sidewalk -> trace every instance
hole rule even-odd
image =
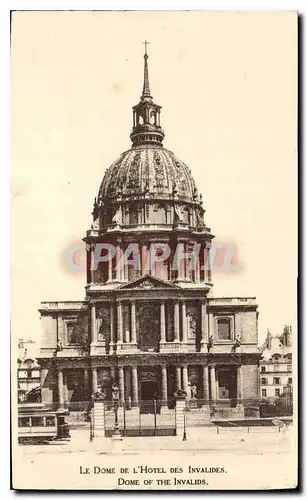
[[[218,435],[215,428],[198,428],[190,428],[187,432],[187,440],[183,442],[183,436],[171,437],[123,437],[116,452],[122,454],[134,454],[163,453],[171,451],[201,453],[208,452],[252,454],[275,453],[285,453],[289,451],[291,446],[291,434],[289,430],[279,433],[277,429],[264,431],[264,428],[258,428],[248,433],[247,429],[241,428],[236,430],[220,431]],[[56,442],[46,445],[23,446],[25,454],[75,453],[92,452],[100,454],[109,454],[115,452],[111,438],[96,438],[90,443],[88,430],[71,430],[71,441]]]

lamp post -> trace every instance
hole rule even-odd
[[[183,410],[184,416],[184,420],[183,424],[184,422],[183,433],[183,441],[186,441],[187,440],[186,427],[186,408],[185,406]]]
[[[119,436],[120,434],[118,422],[118,418],[119,398],[119,389],[116,383],[114,383],[112,387],[112,399],[114,407],[115,417],[115,422],[113,436]]]

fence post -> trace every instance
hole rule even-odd
[[[156,400],[154,400],[154,436],[156,436],[157,421],[157,417],[156,413],[157,409],[156,404]]]

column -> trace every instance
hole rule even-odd
[[[124,370],[124,377],[125,395],[125,400],[129,402],[129,398],[131,398],[131,371],[130,367],[125,367]]]
[[[134,366],[132,368],[132,400],[133,404],[137,405],[138,403],[138,373],[137,368],[138,367]]]
[[[125,395],[124,380],[124,369],[121,365],[118,370],[119,387],[120,393],[120,399],[121,403],[124,403],[125,399]]]
[[[205,302],[201,302],[201,342],[203,343],[207,343],[208,341],[208,321],[206,308],[206,304]]]
[[[166,366],[162,366],[161,369],[161,388],[162,386],[161,397],[163,402],[167,402],[168,397],[167,382],[167,370]]]
[[[203,387],[203,399],[207,402],[209,399],[209,377],[208,366],[204,366],[202,367],[203,375],[202,373]]]
[[[148,264],[148,248],[146,244],[142,244],[141,259],[141,267],[142,275],[149,273]]]
[[[64,402],[66,405],[69,401],[68,402],[69,397],[68,396],[67,379],[67,370],[64,370],[63,373],[63,390]]]
[[[242,366],[238,366],[237,369],[237,398],[238,400],[242,400],[243,398],[243,387],[242,370]],[[242,405],[242,401],[238,401],[237,403]]]
[[[216,370],[214,365],[213,365],[211,366],[210,367],[210,375],[211,393],[211,399],[214,403],[215,402],[217,398],[216,385]]]
[[[58,391],[59,407],[62,408],[63,408],[64,404],[64,396],[63,377],[63,372],[59,367],[57,375],[58,379]]]
[[[184,365],[182,369],[183,375],[183,389],[186,393],[188,397],[189,395],[188,378],[188,369],[187,365]]]
[[[87,367],[85,367],[84,370],[84,397],[88,397],[89,389],[89,371]]]
[[[174,304],[174,342],[178,342],[180,341],[179,322],[179,303],[177,300]]]
[[[117,244],[116,249],[116,281],[121,281],[121,248],[119,244]]]
[[[182,330],[183,336],[182,341],[183,343],[187,343],[187,323],[186,308],[186,304],[184,300],[182,303]]]
[[[95,246],[96,245],[92,244],[90,246],[90,282],[93,284],[95,280],[95,258],[94,256]]]
[[[160,304],[160,341],[161,343],[165,343],[166,341],[166,333],[165,314],[165,302],[162,301]]]
[[[181,388],[181,368],[180,366],[176,366],[175,371],[176,369],[176,390],[180,390]]]
[[[114,329],[114,303],[112,302],[110,302],[110,345],[113,346],[115,342]]]
[[[96,319],[96,313],[95,304],[91,304],[91,344],[94,344],[94,346],[97,342],[97,338]]]
[[[122,306],[121,302],[118,302],[117,305],[117,343],[123,343],[123,329],[122,310]]]
[[[108,257],[108,277],[107,281],[112,281],[112,258],[109,252]]]
[[[131,304],[131,343],[135,344],[137,343],[136,332],[136,308],[135,301],[132,301]]]
[[[97,369],[96,367],[92,367],[92,393],[93,393],[97,392],[98,388],[98,384]]]

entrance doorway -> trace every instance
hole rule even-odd
[[[158,410],[155,408],[156,403],[153,402],[159,398],[158,383],[154,381],[145,381],[141,383],[141,402],[140,413],[153,413]]]

